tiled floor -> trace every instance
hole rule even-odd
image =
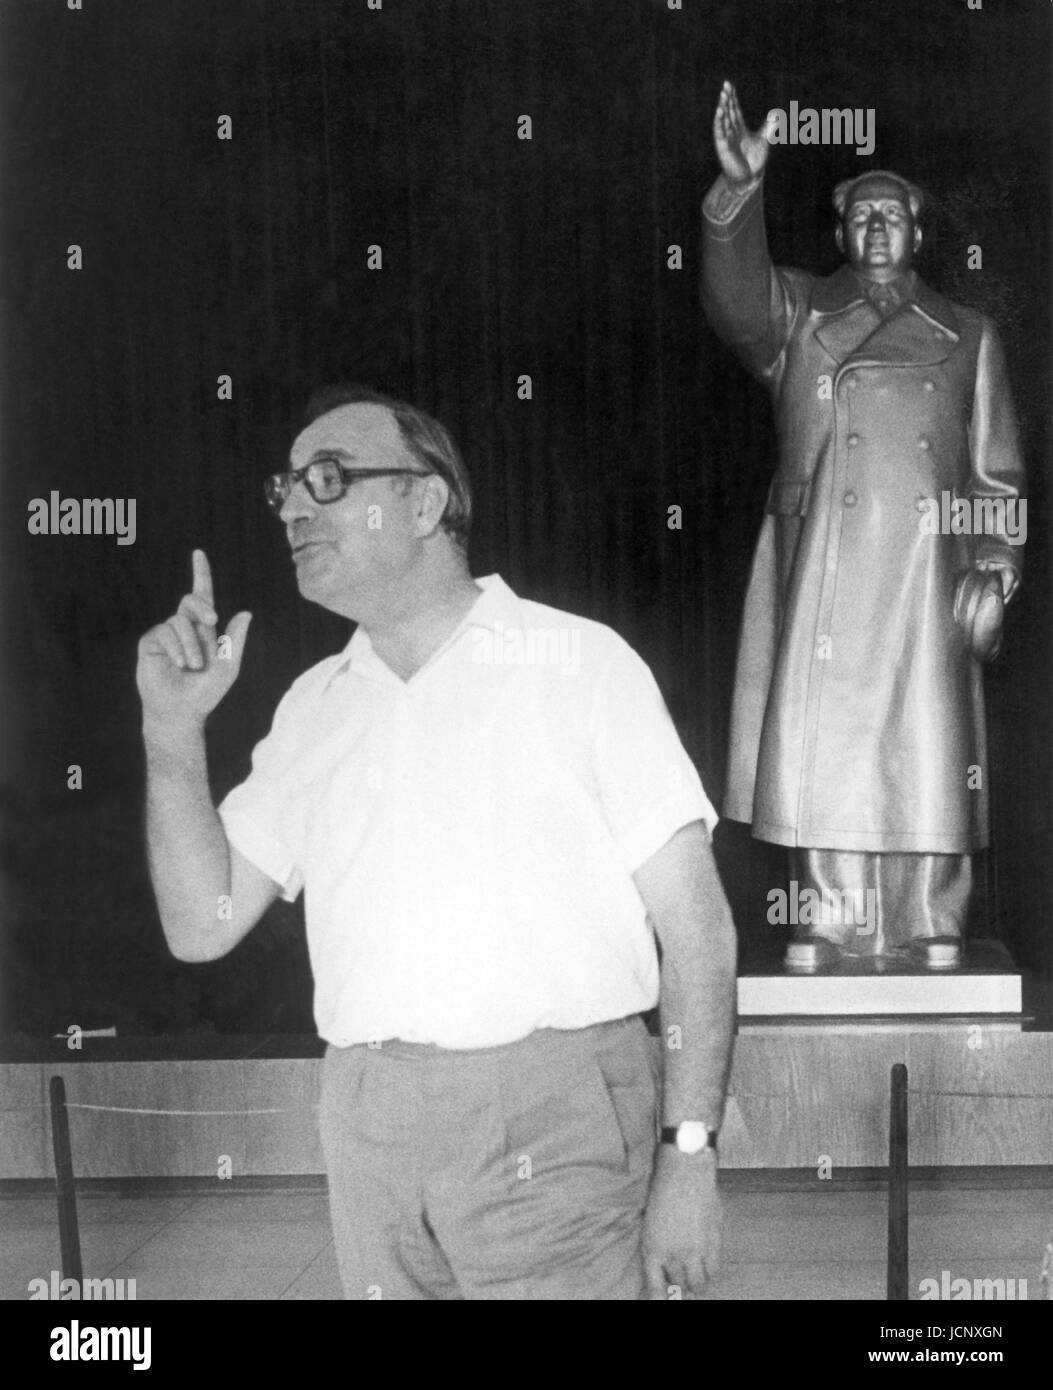
[[[136,1299],[219,1300],[337,1299],[341,1296],[324,1194],[259,1193],[193,1197],[80,1197],[78,1205],[84,1273],[90,1277],[134,1279]],[[725,1191],[724,1270],[706,1297],[716,1300],[881,1300],[885,1298],[887,1198],[883,1190],[830,1190],[821,1191]],[[1038,1300],[1043,1249],[1053,1238],[1053,1189],[927,1188],[912,1191],[910,1214],[911,1287],[914,1298],[926,1278],[1004,1279],[1027,1280],[1027,1297]],[[59,1268],[57,1222],[52,1198],[0,1198],[0,1298],[27,1299],[30,1280]]]

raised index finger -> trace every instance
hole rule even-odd
[[[205,551],[196,549],[192,553],[193,581],[192,590],[193,594],[205,600],[210,607],[214,607],[213,589],[211,572]]]

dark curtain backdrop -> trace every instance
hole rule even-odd
[[[378,13],[361,0],[85,0],[84,8],[8,0],[1,6],[3,290],[2,355],[4,1030],[27,1035],[114,1025],[124,1034],[310,1030],[310,985],[300,909],[278,905],[248,942],[215,966],[180,967],[165,953],[144,866],[135,646],[141,632],[168,614],[188,585],[191,547],[208,549],[221,616],[246,606],[256,615],[241,678],[210,726],[216,796],[239,780],[281,694],[298,673],[348,640],[347,625],[299,600],[281,532],[262,504],[260,477],[282,464],[309,390],[332,377],[357,378],[433,409],[461,439],[477,488],[474,572],[500,571],[518,591],[614,625],[650,662],[712,797],[721,796],[736,638],[749,562],[775,457],[769,403],[704,326],[696,298],[700,198],[716,172],[709,127],[721,79],[736,79],[751,124],[776,105],[876,108],[875,164],[910,172],[933,197],[920,272],[948,294],[992,313],[1005,333],[1031,465],[1026,585],[1010,613],[1006,653],[988,674],[995,847],[981,858],[974,931],[1003,937],[1037,978],[1053,977],[1053,787],[1048,472],[1050,201],[1049,3],[835,0],[686,1],[678,12],[659,0],[389,0]],[[769,231],[777,260],[826,272],[836,265],[828,191],[863,165],[850,148],[789,146],[774,151],[769,180]],[[783,933],[765,924],[766,893],[789,877],[782,856],[725,823],[717,847],[749,966],[781,947]],[[28,535],[27,502],[55,489],[63,496],[137,499],[137,539]],[[983,271],[966,270],[967,245],[983,246]],[[69,244],[83,246],[83,270],[66,269]],[[233,377],[233,400],[217,400],[217,376]],[[519,374],[533,377],[533,400],[516,399]],[[382,246],[383,270],[367,270],[368,245]],[[218,116],[232,117],[233,140],[217,140]],[[83,767],[83,789],[67,789],[69,765]],[[683,247],[683,270],[666,268],[672,243]],[[533,140],[515,138],[522,114],[533,119]],[[671,505],[683,508],[682,530],[666,526]]]

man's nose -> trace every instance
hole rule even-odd
[[[316,506],[304,483],[300,481],[293,485],[283,503],[279,513],[280,520],[287,525],[299,519],[311,518],[315,514]]]
[[[875,210],[871,215],[868,221],[867,227],[868,231],[885,231],[886,227],[885,216],[879,211]]]

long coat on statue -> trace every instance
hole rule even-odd
[[[772,394],[780,452],[749,582],[736,673],[725,816],[751,823],[755,837],[783,845],[877,852],[968,853],[988,843],[988,773],[981,671],[954,616],[955,589],[961,576],[980,559],[998,559],[1020,568],[1020,547],[1010,543],[1014,525],[975,534],[931,534],[934,505],[947,517],[956,498],[1017,499],[1024,476],[1003,354],[994,328],[981,314],[947,301],[911,274],[907,300],[884,319],[848,265],[826,279],[772,266],[766,244],[760,186],[723,222],[704,217],[703,300],[710,323]]]

